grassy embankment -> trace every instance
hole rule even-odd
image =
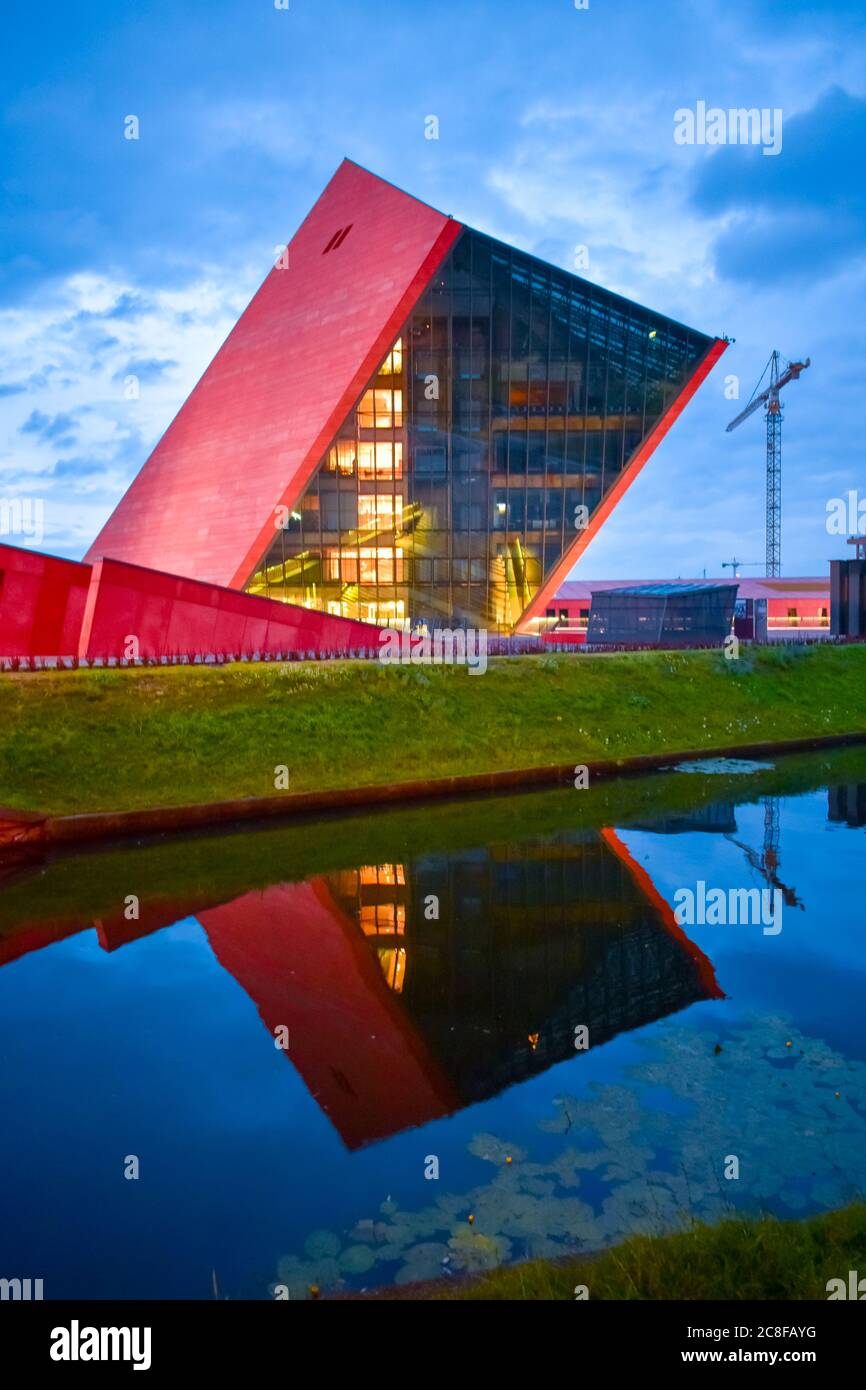
[[[143,913],[184,915],[278,882],[297,881],[365,863],[389,863],[521,839],[647,823],[660,817],[689,816],[711,802],[802,795],[830,785],[866,782],[866,745],[798,754],[768,763],[744,777],[733,772],[704,777],[664,771],[646,777],[599,780],[577,795],[571,788],[537,790],[501,796],[404,804],[351,814],[228,828],[212,834],[182,834],[129,844],[90,848],[86,854],[57,854],[4,878],[0,897],[0,938],[26,924],[42,922],[62,930],[65,924],[110,919],[132,884],[138,884]]]
[[[674,751],[866,730],[866,646],[844,648],[749,649],[735,662],[715,652],[647,653],[606,657],[551,656],[492,660],[485,675],[470,675],[464,667],[391,667],[349,662],[0,675],[0,806],[54,813],[122,810],[274,794],[274,768],[288,766],[292,791],[309,791]]]
[[[427,1297],[467,1300],[574,1300],[576,1286],[586,1286],[591,1300],[827,1300],[827,1281],[841,1277],[847,1286],[849,1270],[866,1270],[866,1204],[856,1203],[842,1210],[801,1221],[738,1218],[664,1237],[634,1237],[594,1258],[551,1262],[541,1261],[504,1267],[444,1291],[430,1285]],[[403,1294],[412,1298],[411,1287]]]

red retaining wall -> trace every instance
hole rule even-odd
[[[348,652],[363,648],[379,650],[380,629],[376,626],[354,621],[105,558],[95,563],[78,648],[79,657],[91,660],[136,655],[143,659],[180,656],[231,655]],[[132,637],[137,638],[137,651],[128,647]]]
[[[79,646],[79,637],[91,576],[91,566],[0,543],[0,657],[76,656]]]

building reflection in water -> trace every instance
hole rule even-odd
[[[142,901],[141,920],[23,922],[0,942],[0,963],[95,924],[102,947],[113,950],[183,918],[196,915],[218,960],[253,1000],[269,1033],[288,1028],[288,1058],[351,1150],[487,1098],[575,1054],[575,1029],[586,1026],[590,1048],[683,1008],[697,1000],[722,997],[711,964],[676,923],[671,910],[614,830],[585,830],[514,844],[500,844],[342,870],[297,883],[277,884],[214,905],[201,898]],[[728,815],[705,828],[726,832]]]
[[[828,790],[828,822],[836,824],[844,824],[851,828],[859,828],[866,825],[866,783],[846,783],[830,786]]]

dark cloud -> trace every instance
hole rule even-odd
[[[70,414],[61,412],[52,417],[35,408],[20,429],[20,433],[34,435],[42,442],[51,444],[54,448],[63,449],[74,446],[76,439],[76,422]]]
[[[119,295],[114,304],[108,310],[80,310],[70,318],[63,327],[68,328],[93,323],[102,323],[110,320],[130,322],[136,319],[149,310],[151,306],[150,301],[145,296],[133,291],[126,291]]]
[[[721,146],[703,164],[692,193],[692,203],[701,212],[712,216],[733,215],[733,220],[715,243],[716,269],[725,277],[750,282],[779,282],[822,278],[863,255],[866,244],[866,191],[859,167],[859,152],[866,143],[866,102],[836,87],[825,93],[811,111],[783,120],[782,152],[775,156],[765,156],[759,146]]]
[[[123,293],[108,312],[103,316],[108,319],[131,321],[139,317],[150,309],[150,302],[142,295],[129,291]]]
[[[57,460],[53,469],[53,477],[58,478],[65,478],[69,477],[76,478],[104,473],[107,471],[104,465],[81,457],[71,457]]]

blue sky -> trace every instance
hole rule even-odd
[[[577,245],[589,247],[588,277],[709,333],[737,339],[575,571],[598,579],[719,573],[722,559],[763,560],[764,453],[760,415],[729,436],[723,427],[740,406],[723,394],[726,375],[737,374],[744,404],[775,346],[787,357],[811,355],[814,365],[785,395],[783,574],[826,573],[828,559],[846,553],[844,540],[826,533],[827,500],[865,486],[861,416],[866,359],[866,207],[862,151],[866,138],[866,39],[861,0],[757,0],[714,6],[702,0],[590,0],[586,11],[569,0],[329,0],[239,0],[48,3],[7,9],[0,103],[3,196],[0,217],[0,496],[44,499],[44,550],[79,557],[154,445],[259,283],[345,154],[463,221],[570,269]],[[754,147],[677,145],[673,112],[697,104],[783,110],[783,150],[770,158]],[[424,140],[424,121],[432,113],[441,121],[438,141]],[[140,377],[140,399],[124,399],[124,377]],[[124,140],[124,118],[140,120],[140,140]]]

